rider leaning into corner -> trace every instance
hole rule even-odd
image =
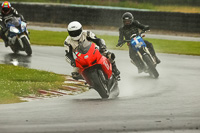
[[[69,34],[69,35],[64,42],[64,44],[66,55],[66,61],[71,64],[71,65],[73,68],[72,76],[74,79],[78,79],[79,73],[78,74],[78,69],[75,64],[75,60],[73,56],[73,54],[78,45],[83,42],[86,41],[94,42],[98,47],[99,45],[99,50],[101,54],[107,58],[108,58],[112,65],[112,70],[115,76],[119,78],[120,72],[117,68],[114,59],[115,59],[115,55],[116,54],[112,53],[106,49],[106,45],[104,40],[96,37],[95,34],[90,31],[84,30],[82,30],[82,26],[78,21],[74,21],[70,23],[69,24],[67,29]]]
[[[116,45],[120,46],[123,42],[124,36],[126,40],[130,40],[131,35],[136,34],[140,33],[139,32],[139,29],[144,30],[149,30],[149,26],[148,25],[144,25],[139,22],[140,21],[134,20],[134,19],[133,15],[129,12],[127,12],[122,15],[123,26],[119,28],[119,37],[118,44]],[[138,73],[141,73],[142,71],[138,64],[137,63],[136,54],[134,50],[132,50],[131,45],[130,46],[128,42],[129,50],[129,55],[133,63],[137,66],[138,70]],[[155,51],[153,47],[152,43],[149,42],[145,40],[144,41],[151,54],[155,59],[157,64],[159,64],[161,62],[156,55]]]
[[[6,1],[2,3],[1,8],[0,23],[1,28],[0,32],[0,36],[3,40],[5,44],[6,47],[9,46],[8,39],[5,35],[6,30],[7,32],[6,24],[5,24],[7,20],[8,20],[13,17],[20,17],[22,21],[27,22],[23,19],[25,18],[20,14],[18,13],[16,9],[11,6],[10,2]]]

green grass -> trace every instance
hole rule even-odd
[[[62,88],[62,84],[63,84],[65,79],[63,76],[50,72],[43,71],[31,69],[26,68],[22,67],[7,65],[0,65],[0,104],[14,103],[18,102],[22,102],[19,97],[22,97],[27,96],[31,94],[39,95],[38,90],[56,90],[60,88]]]
[[[170,5],[166,5],[168,6],[164,5],[166,6],[159,5],[161,6],[156,6],[155,5],[154,10],[159,11],[173,12],[177,12],[192,13],[200,13],[200,7],[198,6],[184,6]]]
[[[61,32],[45,31],[29,30],[30,34],[30,39],[32,44],[42,45],[55,46],[63,46],[64,44],[64,42],[66,38],[68,35],[68,33],[66,32]]]
[[[145,39],[152,43],[156,52],[159,53],[166,53],[177,54],[194,55],[200,55],[200,43],[198,42],[183,41],[171,40],[156,39],[144,38]],[[100,37],[104,39],[105,39],[107,46],[110,49],[115,49],[128,50],[128,48],[126,44],[120,48],[116,48],[115,45],[116,45],[118,41],[118,37],[116,36],[98,36]]]
[[[181,54],[188,55],[200,55],[200,43],[198,42],[182,41],[167,40],[155,39],[148,39],[150,38],[146,39],[151,42],[154,46],[156,50],[156,52],[163,53]]]
[[[156,51],[156,52],[163,53],[184,54],[187,55],[200,55],[200,43],[198,42],[183,41],[171,40],[156,39],[144,38],[145,39],[149,41],[153,44]],[[59,46],[63,46],[64,41],[68,35],[67,32],[62,32],[46,31],[42,31],[30,30],[31,34],[30,35],[32,44],[41,45]],[[106,46],[107,44],[108,49],[115,49],[128,50],[128,48],[125,44],[122,48],[116,48],[116,45],[118,41],[118,36],[101,35],[97,35],[97,37],[102,38],[106,41]]]

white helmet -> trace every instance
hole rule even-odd
[[[79,40],[82,34],[82,26],[78,21],[74,21],[70,23],[69,24],[67,29],[69,34],[73,40]]]

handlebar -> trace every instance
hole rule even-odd
[[[146,32],[146,30],[142,30],[140,33],[136,34],[132,34],[130,38],[133,38],[137,36],[142,36],[140,35]],[[120,44],[119,46],[117,43],[116,47],[121,47],[125,44],[124,43],[132,41],[130,40],[123,40]],[[150,31],[149,29],[148,31]]]
[[[116,47],[121,47],[125,44],[124,43],[132,41],[130,40],[123,40],[122,42],[117,44]],[[121,45],[118,45],[119,44]]]
[[[142,36],[140,35],[146,32],[146,30],[142,30],[141,32],[137,34],[133,34],[130,38],[133,38],[137,36]],[[150,31],[149,29],[148,31]]]

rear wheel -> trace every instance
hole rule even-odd
[[[21,38],[22,42],[24,44],[25,52],[28,53],[26,54],[30,56],[32,53],[32,51],[29,40],[27,40],[29,39],[25,36]]]
[[[159,75],[158,71],[157,71],[155,66],[153,62],[148,54],[144,54],[146,55],[143,55],[143,59],[146,63],[148,65],[148,69],[149,73],[152,77],[157,78],[159,77]]]

